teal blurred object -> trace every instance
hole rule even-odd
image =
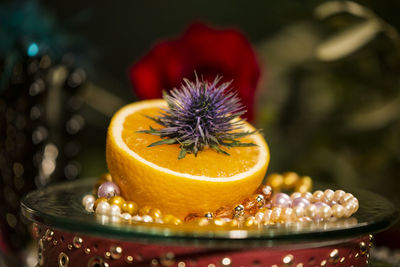
[[[33,190],[58,180],[75,179],[80,175],[81,167],[78,157],[82,148],[80,138],[86,121],[81,114],[82,101],[79,93],[86,80],[86,73],[80,66],[81,59],[74,49],[75,39],[63,34],[50,17],[40,9],[36,1],[23,1],[15,3],[0,5],[0,167],[0,232],[2,243],[1,249],[5,256],[6,266],[19,266],[21,259],[15,254],[25,247],[30,238],[29,230],[19,215],[19,201],[21,197]]]

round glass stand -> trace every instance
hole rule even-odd
[[[328,245],[381,231],[392,225],[398,217],[398,212],[390,202],[381,196],[364,190],[353,189],[347,190],[359,199],[360,209],[350,218],[328,222],[298,223],[270,225],[247,229],[215,230],[217,228],[197,227],[186,225],[174,226],[152,223],[145,223],[125,224],[110,221],[107,217],[97,217],[92,213],[87,212],[81,204],[82,197],[91,192],[96,179],[83,179],[77,181],[58,184],[32,192],[25,197],[21,203],[22,214],[29,220],[62,230],[120,240],[185,245],[204,245],[212,247],[240,247],[244,246],[267,247],[287,246],[294,247],[308,247]],[[329,188],[317,186],[323,189]]]

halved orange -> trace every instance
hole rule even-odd
[[[113,178],[120,188],[122,194],[126,199],[134,201],[140,206],[150,206],[183,219],[189,213],[203,213],[215,210],[222,206],[232,206],[239,203],[254,192],[262,181],[266,172],[270,157],[268,147],[261,134],[256,134],[246,137],[241,141],[254,143],[258,146],[244,147],[234,147],[229,149],[229,156],[207,148],[198,153],[196,158],[193,154],[187,154],[185,158],[177,159],[180,149],[178,144],[147,147],[154,142],[160,140],[160,137],[144,133],[138,133],[139,130],[147,130],[150,126],[154,128],[161,128],[158,124],[145,116],[157,116],[162,108],[167,108],[165,100],[148,100],[130,104],[122,108],[113,116],[108,130],[106,150],[106,158],[109,171]],[[255,130],[251,125],[245,122],[244,130],[251,131]]]

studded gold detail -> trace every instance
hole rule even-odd
[[[374,242],[374,238],[373,235],[370,234],[369,237],[369,247],[371,248],[372,247]]]
[[[345,261],[345,257],[341,257],[343,258],[340,258],[340,263],[344,263]]]
[[[53,244],[55,247],[58,243],[58,241],[57,240],[53,240]]]
[[[365,255],[368,251],[368,248],[365,242],[360,242],[360,251],[361,255]]]
[[[187,265],[183,262],[179,262],[178,265],[178,267],[184,267]]]
[[[222,266],[231,266],[232,262],[232,260],[230,258],[226,257],[222,259],[221,262]]]
[[[359,253],[356,253],[354,257],[357,258],[359,257]]]
[[[133,263],[134,259],[133,257],[129,255],[129,256],[126,257],[125,260],[127,263]]]
[[[289,254],[285,256],[282,261],[285,267],[286,266],[292,266],[292,265],[294,261],[294,256],[291,254]]]
[[[321,266],[326,266],[327,262],[328,261],[325,260],[321,261],[320,267]]]
[[[104,253],[105,258],[108,259],[111,257],[111,252],[107,251]]]
[[[298,267],[303,267],[304,266],[303,263],[299,263],[295,266]]]
[[[151,262],[151,266],[155,266],[159,265],[159,263],[157,259],[152,259]]]
[[[39,239],[38,244],[38,264],[39,266],[43,266],[44,264],[44,258],[43,254],[44,248],[43,239]]]
[[[73,239],[73,246],[76,248],[81,248],[81,247],[83,243],[83,239],[81,237],[77,236],[76,235]]]
[[[70,244],[67,245],[68,250],[72,250],[72,245]]]
[[[47,229],[45,233],[45,240],[47,241],[51,241],[54,235],[54,233],[51,229]]]
[[[86,247],[84,251],[86,255],[87,254],[90,254],[91,250],[90,248]]]
[[[162,266],[171,266],[175,264],[175,256],[173,252],[169,252],[167,253],[160,258],[160,262]]]
[[[122,254],[122,248],[119,246],[113,246],[110,248],[110,252],[112,259],[116,259],[114,260],[121,258]]]
[[[95,267],[100,266],[104,267],[109,266],[108,263],[105,262],[104,259],[98,256],[96,256],[91,258],[90,257],[89,263],[88,261],[87,267]]]
[[[58,257],[58,266],[61,267],[67,267],[69,262],[69,257],[63,252],[61,252]]]
[[[331,251],[329,255],[329,262],[333,263],[337,263],[339,260],[339,253],[338,249],[335,249]]]

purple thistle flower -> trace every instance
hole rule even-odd
[[[154,117],[148,117],[164,127],[159,129],[150,128],[139,132],[161,136],[162,140],[150,144],[149,147],[164,144],[179,144],[181,149],[177,159],[183,159],[187,153],[191,153],[195,155],[206,147],[212,148],[218,152],[228,155],[230,154],[220,147],[255,146],[253,143],[242,143],[237,139],[259,132],[257,131],[248,132],[241,131],[244,119],[237,118],[245,113],[245,108],[240,102],[236,92],[233,92],[229,87],[232,82],[228,82],[217,85],[222,78],[217,76],[212,83],[203,80],[201,81],[196,77],[196,83],[185,79],[180,89],[174,89],[169,93],[164,93],[163,97],[166,101],[168,105],[168,109],[162,109],[160,116]]]

